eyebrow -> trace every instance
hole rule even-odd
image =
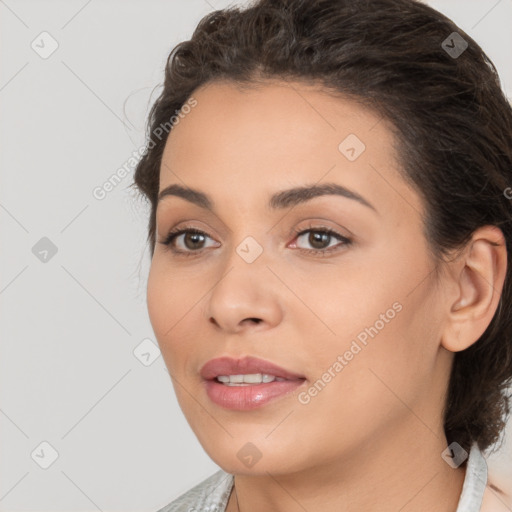
[[[349,199],[354,200],[378,213],[375,207],[363,197],[355,192],[345,187],[335,183],[327,183],[319,185],[302,186],[280,191],[271,196],[269,203],[270,209],[283,209],[303,203],[320,196],[333,195],[341,196]],[[167,197],[174,196],[182,198],[202,208],[214,210],[215,206],[213,200],[206,194],[198,190],[176,184],[172,184],[163,189],[159,194],[158,198],[158,202]]]

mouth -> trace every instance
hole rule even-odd
[[[281,378],[274,375],[257,373],[252,374],[238,375],[220,375],[216,377],[217,381],[228,386],[246,386],[265,383],[266,384],[274,381],[279,382],[285,381],[288,379]]]
[[[281,367],[268,361],[252,357],[245,357],[241,359],[235,359],[226,357],[209,360],[201,369],[200,374],[204,381],[207,395],[212,402],[224,408],[234,410],[249,410],[261,407],[286,395],[303,385],[306,380],[304,376]]]

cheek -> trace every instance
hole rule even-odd
[[[428,388],[434,373],[439,342],[432,295],[427,286],[410,295],[395,293],[387,295],[384,299],[373,298],[367,304],[367,316],[365,325],[343,341],[343,352],[339,351],[347,362],[340,374],[340,378],[332,389],[331,399],[336,401],[338,396],[343,396],[348,409],[363,415],[368,414],[368,420],[379,418],[383,421],[397,415],[409,413],[404,403],[411,407],[424,401],[425,393],[429,394],[433,390]],[[397,308],[385,309],[392,304],[396,304]],[[382,312],[384,320],[378,318]]]
[[[432,390],[427,387],[431,377],[435,352],[429,348],[429,340],[425,339],[421,326],[415,319],[416,309],[408,302],[401,300],[402,310],[393,309],[394,317],[388,323],[375,321],[375,313],[386,312],[386,308],[381,308],[378,300],[374,298],[375,302],[366,303],[367,320],[364,328],[354,327],[352,331],[355,335],[339,336],[322,348],[322,353],[310,358],[315,367],[307,394],[298,398],[300,415],[307,420],[308,430],[320,432],[325,431],[325,418],[328,414],[331,434],[320,436],[318,444],[327,452],[332,451],[333,442],[343,433],[346,443],[350,444],[362,442],[377,431],[388,428],[396,428],[410,417],[412,408],[416,410],[423,401],[425,393],[429,394]],[[348,324],[351,316],[346,312],[344,318]]]
[[[337,361],[338,356],[342,356],[344,368],[348,365],[359,373],[352,375],[363,388],[371,378],[376,379],[369,370],[375,367],[375,374],[379,371],[398,386],[411,381],[427,378],[425,372],[432,370],[438,348],[439,328],[439,318],[436,311],[437,296],[429,274],[432,269],[421,244],[413,251],[408,243],[403,246],[376,249],[375,256],[369,252],[363,260],[347,257],[339,267],[329,266],[311,276],[295,276],[297,295],[307,298],[307,303],[319,321],[310,315],[306,315],[310,323],[309,330],[305,323],[300,330],[310,340],[321,335],[323,342],[310,345],[310,360],[315,373],[320,376]],[[304,322],[300,315],[295,315],[296,322]]]
[[[149,317],[152,327],[161,349],[164,354],[170,347],[173,340],[177,339],[177,334],[180,329],[180,319],[184,318],[189,310],[193,307],[194,302],[190,288],[186,287],[183,279],[177,279],[173,277],[173,273],[168,271],[159,261],[154,259],[149,272],[147,290],[147,305]]]
[[[205,294],[212,285],[205,284],[204,278],[196,273],[172,267],[162,258],[153,259],[148,277],[147,292],[147,308],[151,324],[165,363],[170,373],[181,381],[185,370],[193,366],[192,361],[202,349],[204,337],[199,332],[203,322],[199,318],[205,305]],[[180,394],[179,385],[175,393]]]
[[[151,266],[148,277],[147,292],[147,305],[149,317],[152,325],[153,330],[160,344],[165,330],[166,311],[173,311],[169,308],[172,295],[167,287],[168,285],[164,276],[160,269],[158,262],[154,259]],[[170,327],[168,324],[167,329]]]
[[[147,289],[147,303],[150,319],[156,331],[155,334],[163,339],[173,333],[175,324],[189,312],[201,297],[200,290],[191,285],[193,274],[187,277],[187,271],[178,270],[165,261],[165,256],[160,255],[154,257],[149,271]]]

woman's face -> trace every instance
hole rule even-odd
[[[419,196],[400,178],[389,125],[377,115],[348,100],[337,99],[302,83],[271,82],[256,89],[241,91],[228,83],[211,83],[194,92],[195,103],[172,129],[165,146],[160,175],[160,193],[174,184],[174,191],[161,198],[157,210],[157,241],[150,272],[147,292],[149,315],[182,410],[204,449],[219,466],[231,473],[278,474],[322,466],[331,462],[371,456],[372,451],[385,447],[398,458],[407,456],[421,444],[443,445],[441,406],[448,381],[452,354],[440,346],[443,321],[442,287],[435,284],[433,263],[421,228],[425,211]],[[259,363],[252,366],[237,361],[248,357],[263,360],[289,373]],[[175,236],[169,246],[163,244],[171,230],[200,230]],[[195,190],[202,195],[181,194],[176,186]],[[216,358],[233,358],[227,363],[203,365]]]

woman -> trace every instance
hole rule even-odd
[[[249,6],[215,11],[201,20],[190,41],[181,42],[169,55],[163,91],[150,112],[148,149],[136,169],[135,184],[151,204],[148,237],[152,258],[147,293],[149,315],[182,410],[205,451],[222,469],[161,511],[402,511],[475,512],[505,500],[499,490],[487,485],[487,468],[482,452],[499,440],[509,409],[506,391],[512,375],[511,307],[512,110],[500,88],[496,70],[480,47],[451,21],[434,9],[413,0],[260,0]]]

